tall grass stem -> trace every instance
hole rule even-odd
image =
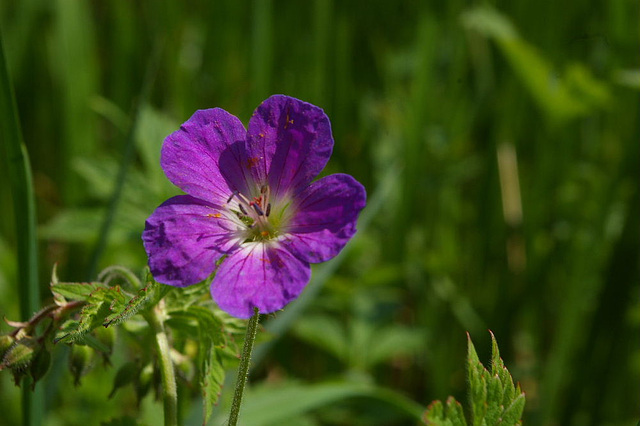
[[[135,156],[135,141],[136,127],[139,120],[141,110],[147,101],[156,75],[159,68],[161,53],[161,43],[157,44],[153,52],[145,73],[141,90],[133,108],[134,112],[134,117],[130,124],[126,138],[123,151],[122,158],[116,179],[114,190],[109,201],[106,213],[100,228],[99,236],[96,244],[93,250],[89,266],[89,274],[88,279],[93,279],[97,272],[100,259],[108,244],[108,239],[125,185],[128,173],[129,167]]]
[[[0,35],[0,115],[2,119],[0,126],[0,132],[2,136],[5,168],[8,172],[12,195],[16,228],[18,267],[17,285],[20,302],[20,314],[23,319],[30,317],[32,313],[37,311],[39,306],[38,259],[36,225],[36,210],[32,174],[28,154],[23,140],[15,98],[9,75],[1,34]],[[42,424],[43,411],[43,394],[40,388],[35,388],[32,393],[30,379],[24,379],[23,384],[23,424],[29,426]]]

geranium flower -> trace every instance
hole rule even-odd
[[[188,194],[173,197],[158,207],[146,222],[142,237],[153,276],[161,283],[181,287],[199,283],[215,271],[217,262],[224,257],[211,284],[211,294],[221,309],[239,318],[249,318],[257,306],[262,314],[277,311],[299,295],[310,279],[310,263],[324,262],[336,256],[355,233],[357,216],[366,203],[365,188],[350,175],[332,174],[311,183],[324,167],[332,154],[333,140],[329,119],[320,108],[287,96],[275,95],[263,102],[252,115],[247,131],[238,118],[219,108],[196,111],[190,119],[165,139],[161,153],[161,165],[169,180]]]

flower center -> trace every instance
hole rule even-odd
[[[229,208],[233,212],[245,227],[247,232],[245,242],[269,240],[276,237],[278,233],[277,230],[280,220],[270,220],[272,210],[272,206],[270,198],[270,189],[268,185],[264,185],[260,187],[259,196],[250,199],[243,194],[236,191],[228,198],[227,204],[236,199],[237,204],[237,209]]]

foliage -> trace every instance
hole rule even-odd
[[[207,283],[184,291],[176,290],[156,282],[149,273],[145,272],[143,283],[125,267],[111,267],[100,273],[101,281],[81,283],[75,282],[60,282],[54,269],[50,286],[54,303],[44,308],[26,322],[7,322],[15,328],[10,334],[2,335],[2,360],[0,370],[9,370],[13,373],[16,385],[20,385],[22,376],[31,375],[34,384],[42,378],[50,367],[54,345],[65,344],[71,345],[68,365],[76,385],[80,384],[80,378],[89,372],[92,358],[99,356],[108,364],[113,351],[115,327],[122,324],[121,331],[131,335],[138,342],[153,341],[154,329],[144,326],[132,326],[155,311],[173,331],[175,341],[182,343],[173,347],[171,358],[182,374],[181,378],[202,392],[206,420],[210,417],[212,408],[217,403],[224,379],[225,361],[238,357],[238,349],[233,338],[244,329],[239,321],[212,307],[208,298]],[[109,399],[122,387],[133,385],[139,401],[158,383],[153,383],[158,374],[157,354],[143,344],[136,358],[121,365],[115,375]],[[197,353],[195,368],[191,357],[192,353]],[[179,351],[188,350],[188,355]]]
[[[19,117],[33,173],[33,206],[12,200],[16,192],[25,201],[24,186],[11,184],[9,167],[0,167],[0,313],[25,324],[50,298],[45,281],[39,279],[41,298],[22,312],[34,294],[33,278],[58,262],[61,275],[77,282],[100,282],[107,288],[119,286],[128,304],[147,283],[131,288],[120,278],[108,284],[93,271],[120,264],[137,271],[146,263],[140,239],[145,217],[174,192],[157,163],[163,138],[198,109],[220,106],[247,122],[255,105],[273,93],[283,93],[320,105],[331,119],[336,146],[328,172],[348,171],[366,186],[370,200],[353,242],[338,260],[317,267],[300,303],[262,321],[267,339],[256,347],[250,390],[272,396],[278,386],[310,389],[330,382],[369,383],[424,403],[443,395],[463,395],[466,383],[459,355],[465,351],[464,330],[475,336],[490,327],[501,338],[503,358],[528,395],[523,424],[636,424],[640,377],[638,278],[640,205],[638,170],[638,1],[548,3],[500,0],[481,5],[458,1],[240,1],[144,2],[26,1],[0,3],[0,21],[8,69],[16,96],[15,107],[2,112],[1,152],[19,147],[19,141],[3,135],[11,114]],[[43,410],[42,425],[97,424],[112,418],[114,424],[158,424],[162,411],[149,395],[138,403],[133,381],[106,400],[116,370],[139,357],[140,385],[151,395],[158,387],[157,366],[150,362],[153,348],[142,308],[121,323],[74,334],[76,344],[58,343],[48,371],[34,389],[46,396],[29,411]],[[180,408],[186,425],[202,424],[201,387],[192,388],[198,369],[207,369],[198,349],[200,324],[178,297],[211,309],[206,287],[169,292],[163,299],[171,338],[179,377]],[[408,420],[376,398],[355,397],[343,402],[334,399],[293,415],[304,425],[407,425]],[[20,424],[21,397],[8,372],[0,372],[0,409],[7,424]],[[52,312],[15,347],[13,357],[20,365],[34,361]],[[134,149],[108,232],[101,236],[131,133]],[[82,302],[63,315],[71,333],[79,328]],[[39,253],[38,264],[24,268],[18,258],[26,242],[31,253]],[[18,231],[18,222],[37,218],[39,239]],[[0,349],[5,351],[17,342],[5,324]],[[225,365],[234,366],[233,351],[215,351]],[[227,383],[212,419],[226,408]],[[38,377],[49,362],[42,355],[33,374]],[[142,87],[151,82],[151,93],[140,103]],[[224,323],[232,337],[242,326]],[[159,50],[161,60],[155,72],[152,57]],[[458,410],[442,401],[442,412]],[[105,359],[116,368],[103,372]],[[82,392],[72,386],[78,376]],[[73,358],[73,367],[59,359]]]
[[[514,386],[511,376],[500,357],[497,341],[492,333],[492,349],[491,370],[487,370],[481,363],[472,342],[468,338],[468,373],[470,408],[470,424],[474,426],[517,426],[522,424],[521,419],[525,403],[525,396],[518,385]],[[461,404],[452,397],[449,397],[444,405],[441,401],[434,401],[428,408],[424,415],[424,421],[429,426],[466,426],[467,424]]]

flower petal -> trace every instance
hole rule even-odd
[[[169,199],[157,208],[151,216],[147,219],[142,237],[145,249],[149,257],[149,265],[154,278],[160,283],[181,287],[197,283],[208,277],[214,271],[216,261],[224,254],[236,250],[240,242],[235,232],[236,225],[222,214],[217,206],[187,195],[181,195]]]
[[[293,98],[281,95],[274,95],[263,102],[256,110],[250,120],[248,128],[248,145],[249,161],[253,166],[251,170],[255,181],[261,184],[268,183],[274,196],[289,194],[294,195],[308,185],[323,169],[332,153],[333,141],[329,119],[321,108]]]
[[[245,243],[240,249],[232,254],[222,262],[217,271],[211,286],[212,297],[223,310],[238,318],[248,318],[252,316],[254,307],[258,307],[261,313],[269,313],[279,310],[299,295],[310,279],[310,267],[308,263],[301,261],[276,244],[256,243]]]
[[[161,153],[161,165],[169,180],[188,194],[201,199],[222,204],[233,191],[245,192],[247,188],[247,178],[251,178],[248,170],[245,144],[246,130],[238,118],[219,108],[196,111],[180,128],[165,139]]]
[[[280,242],[285,247],[299,259],[312,263],[324,262],[337,255],[356,232],[356,223],[358,215],[366,203],[366,193],[364,187],[350,175],[342,174],[334,174],[325,177],[313,183],[303,192],[299,196],[294,207],[295,212],[287,228],[287,233],[282,236]]]

